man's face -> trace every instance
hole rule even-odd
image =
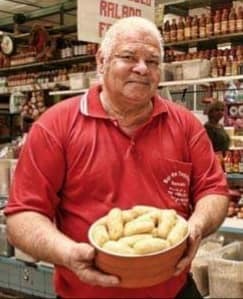
[[[117,41],[114,47],[110,58],[106,61],[99,59],[101,68],[103,72],[103,83],[111,101],[119,101],[122,97],[128,103],[145,103],[151,100],[151,97],[155,95],[160,78],[160,64],[161,58],[159,42],[154,38],[147,34],[135,33],[128,34],[127,32],[118,37]]]
[[[224,108],[222,107],[218,107],[214,109],[211,114],[213,119],[216,121],[220,121],[220,120],[224,115]]]

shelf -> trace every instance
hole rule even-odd
[[[0,75],[4,75],[3,74],[12,72],[17,71],[27,70],[36,68],[43,69],[48,69],[54,66],[58,66],[67,65],[67,63],[71,64],[74,63],[78,63],[95,61],[95,56],[93,55],[87,55],[83,56],[75,56],[70,58],[66,58],[48,61],[42,62],[38,62],[29,64],[25,64],[14,66],[13,66],[6,68],[0,68]]]
[[[65,86],[67,89],[70,85],[69,80],[65,80],[67,81],[62,81],[43,83],[37,83],[37,82],[30,84],[24,85],[20,85],[13,87],[5,88],[3,92],[0,87],[0,95],[7,94],[9,95],[10,94],[13,92],[28,92],[42,90],[48,90],[56,88],[58,86]]]
[[[14,257],[10,257],[0,256],[0,288],[11,291],[14,295],[16,291],[17,297],[15,296],[12,298],[55,298],[55,292],[53,286],[53,269],[49,267],[42,265],[29,263],[19,260]]]
[[[214,78],[204,78],[192,80],[169,81],[161,82],[159,83],[158,88],[174,86],[187,85],[197,85],[215,82],[222,82],[220,81],[227,82],[233,80],[239,80],[243,79],[243,75],[239,75],[235,76],[225,76]],[[49,92],[49,95],[65,95],[83,93],[87,91],[87,89],[82,89],[78,90],[69,90],[57,91],[53,91]]]
[[[89,89],[78,89],[76,90],[67,90],[57,91],[53,91],[49,92],[49,95],[53,96],[56,95],[70,95],[84,93]]]
[[[162,3],[164,4],[166,9],[165,12],[168,13],[170,13],[168,11],[169,9],[174,7],[181,10],[188,10],[190,9],[203,7],[217,5],[222,3],[222,0],[164,0],[157,0],[158,3]],[[232,0],[224,0],[223,3],[232,3]]]
[[[218,82],[228,82],[234,80],[239,80],[243,79],[243,75],[238,75],[234,76],[224,76],[213,78],[212,77],[204,78],[189,80],[170,81],[161,82],[159,83],[159,87],[165,87],[183,85],[197,85],[209,83]]]
[[[242,40],[242,32],[237,32],[235,33],[231,33],[222,35],[218,35],[205,38],[201,38],[189,40],[185,40],[176,42],[165,43],[164,46],[167,47],[179,47],[183,46],[188,47],[196,47],[199,43],[201,48],[203,44],[204,45],[208,48],[212,48],[212,45],[228,42],[241,42]]]
[[[227,175],[227,179],[234,180],[243,180],[243,174],[239,173],[230,173],[228,174]]]
[[[220,232],[224,232],[231,233],[242,234],[243,236],[243,219],[233,218],[231,218],[227,217],[219,229]]]

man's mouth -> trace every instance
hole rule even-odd
[[[128,83],[132,83],[144,85],[148,86],[149,84],[150,83],[146,81],[134,80],[130,80],[126,82]]]

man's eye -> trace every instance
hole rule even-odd
[[[145,62],[149,65],[158,66],[159,64],[160,63],[156,60],[148,60]]]
[[[132,56],[128,55],[123,55],[125,56],[121,56],[121,60],[122,59],[125,61],[133,61],[136,59]]]

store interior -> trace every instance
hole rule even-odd
[[[243,237],[243,42],[243,1],[195,0],[154,0],[154,21],[160,30],[164,40],[164,61],[161,65],[161,80],[157,91],[164,97],[186,107],[199,118],[203,125],[207,120],[207,109],[212,102],[219,101],[224,104],[224,113],[220,122],[230,138],[229,148],[225,151],[216,151],[217,156],[224,170],[230,189],[230,203],[227,217],[217,232],[204,240],[192,265],[192,272],[202,295],[206,298],[243,298],[243,279],[242,275],[243,265],[242,247]],[[49,107],[74,95],[82,94],[90,87],[98,83],[99,79],[96,73],[95,56],[99,43],[78,39],[78,9],[76,0],[59,1],[55,0],[34,1],[20,0],[0,0],[0,183],[0,298],[7,298],[55,298],[55,293],[52,284],[53,265],[35,259],[10,245],[6,237],[6,224],[3,210],[7,202],[11,182],[17,162],[30,127]]]

